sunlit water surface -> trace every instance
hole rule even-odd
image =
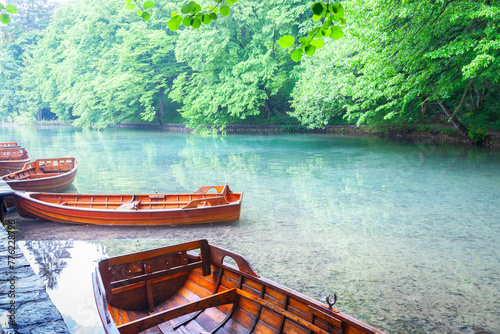
[[[191,134],[120,129],[97,132],[55,127],[0,127],[0,141],[18,141],[35,158],[73,156],[80,163],[73,190],[82,193],[124,193],[191,192],[204,185],[228,184],[235,191],[244,191],[242,215],[238,222],[192,226],[127,228],[83,226],[31,221],[20,223],[18,237],[31,263],[47,283],[49,293],[73,333],[103,333],[93,300],[90,275],[97,261],[104,257],[201,238],[245,256],[257,272],[264,276],[319,300],[334,291],[339,298],[336,308],[389,333],[500,333],[500,285],[500,152],[472,148],[396,142],[378,138],[354,138],[296,134],[204,136]]]

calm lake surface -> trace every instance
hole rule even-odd
[[[389,141],[379,138],[356,138],[297,134],[208,136],[178,133],[122,129],[103,131],[85,131],[62,127],[0,127],[0,141],[17,141],[30,152],[33,159],[48,157],[75,157],[80,165],[72,190],[85,193],[124,193],[191,192],[204,185],[228,184],[233,191],[244,191],[242,215],[238,222],[189,226],[128,228],[84,226],[20,220],[18,238],[32,265],[47,282],[49,293],[73,333],[102,333],[100,321],[96,314],[89,275],[100,258],[201,238],[245,256],[259,274],[322,301],[329,292],[338,296],[337,308],[389,333],[500,333],[500,152],[480,149]]]

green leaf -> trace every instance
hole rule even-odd
[[[136,13],[138,16],[142,16],[143,12],[143,11],[139,9],[139,10],[136,11]]]
[[[326,29],[323,31],[324,37],[326,37],[330,36],[332,31],[330,30],[332,29]]]
[[[300,61],[303,55],[303,50],[301,49],[295,49],[291,54],[291,59],[295,62],[296,62]]]
[[[137,7],[136,6],[134,3],[130,3],[126,5],[126,8],[129,10],[133,10]]]
[[[337,3],[333,5],[331,5],[331,10],[334,14],[334,18],[335,20],[339,20],[339,19],[344,17],[344,12],[345,12],[343,7],[342,7],[341,3]],[[329,7],[330,9],[330,6]]]
[[[218,18],[216,13],[210,13],[210,15],[211,19],[215,21],[216,19],[217,21],[217,17]]]
[[[201,6],[197,3],[195,3],[195,7],[194,8],[191,12],[191,14],[195,14],[199,12],[200,10],[201,12]]]
[[[324,40],[322,39],[316,39],[312,41],[311,44],[313,46],[317,49],[319,49],[323,47],[324,45]]]
[[[281,37],[278,42],[279,42],[279,45],[283,48],[288,48],[294,45],[295,42],[293,37],[289,35],[285,35]]]
[[[151,13],[147,12],[143,12],[142,15],[143,20],[145,21],[149,21],[151,17]]]
[[[324,7],[322,3],[321,2],[317,2],[313,4],[311,8],[313,13],[316,15],[321,15],[323,13]]]
[[[174,12],[171,13],[171,17],[173,17],[177,15],[178,13],[174,11]]]
[[[202,20],[203,24],[207,25],[211,22],[211,18],[210,15],[206,14],[204,16],[203,14]]]
[[[226,0],[226,2],[228,5],[232,5],[236,3],[238,0]]]
[[[179,27],[182,20],[182,17],[179,15],[177,15],[173,17],[167,22],[167,25],[171,31],[175,31],[178,30]]]
[[[320,20],[322,17],[322,15],[313,15],[312,18],[312,20],[316,22]]]
[[[341,19],[340,17],[340,24],[345,25],[346,23],[346,19],[342,17]]]
[[[1,14],[0,17],[0,22],[5,23],[3,24],[8,24],[11,20],[9,15],[7,14]]]
[[[313,45],[309,45],[311,46],[307,46],[305,49],[306,54],[310,56],[313,56],[316,50],[316,47]]]
[[[183,18],[182,23],[185,27],[189,27],[191,25],[192,19],[191,17],[187,16]]]
[[[198,29],[201,25],[201,20],[198,18],[194,18],[191,25],[193,29]]]
[[[222,6],[221,6],[220,10],[220,14],[224,16],[228,16],[230,14],[230,10],[231,11],[229,6],[225,5],[224,5]]]
[[[343,34],[342,27],[338,26],[334,26],[332,29],[332,32],[330,36],[333,39],[339,39],[343,37]]]
[[[5,9],[4,5],[0,3],[0,10],[1,10]]]
[[[306,38],[304,37],[300,37],[299,39],[299,43],[303,44],[306,43]]]
[[[146,9],[154,7],[154,2],[152,1],[147,1],[143,4],[143,8]]]
[[[190,2],[186,4],[181,7],[181,13],[183,14],[187,14],[193,11],[196,7],[196,3],[194,1],[190,1]]]
[[[17,8],[13,5],[7,5],[5,8],[6,11],[11,14],[17,14],[18,12]]]

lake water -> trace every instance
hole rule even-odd
[[[103,131],[85,131],[62,127],[0,127],[0,141],[17,141],[28,150],[34,159],[46,157],[75,157],[80,165],[72,190],[82,193],[124,193],[191,192],[204,185],[228,184],[233,191],[244,191],[241,220],[235,222],[192,226],[127,228],[73,225],[20,220],[18,237],[33,266],[47,282],[49,294],[74,333],[103,333],[96,314],[91,287],[90,274],[98,260],[104,257],[201,238],[245,256],[259,274],[322,301],[329,292],[338,296],[337,308],[388,333],[500,333],[500,153],[496,151],[424,143],[394,142],[379,138],[355,138],[305,134],[208,136],[178,133],[123,129]]]

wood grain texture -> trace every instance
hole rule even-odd
[[[192,264],[199,263],[201,256],[185,250],[196,248],[207,240],[187,243],[124,256],[100,261],[98,273],[103,279],[104,290],[109,292],[115,276],[120,279],[124,273],[118,270],[116,274],[110,275],[109,264],[115,264],[118,269],[137,267],[135,260],[150,263],[147,256],[152,255],[154,260],[159,257],[171,259],[179,257],[177,263],[187,257],[183,265],[188,271],[183,282],[172,295],[154,306],[154,310],[148,312],[148,303],[139,303],[136,309],[125,310],[117,308],[109,298],[105,308],[96,294],[96,302],[106,333],[207,333],[240,334],[255,333],[268,334],[285,333],[308,334],[312,333],[329,334],[383,334],[382,332],[364,323],[337,310],[329,309],[323,304],[292,290],[257,275],[253,270],[249,272],[221,262],[221,257],[234,254],[223,249],[210,245],[208,254],[218,254],[215,258],[208,258],[211,264],[211,271],[205,274],[198,264],[194,270]],[[148,289],[136,287],[137,282],[131,279],[129,284],[147,297]],[[105,321],[106,311],[114,321],[111,325],[106,326]],[[238,255],[239,261],[247,261]],[[148,275],[159,268],[155,267]],[[145,273],[137,272],[140,277]],[[94,279],[94,285],[99,281]]]

